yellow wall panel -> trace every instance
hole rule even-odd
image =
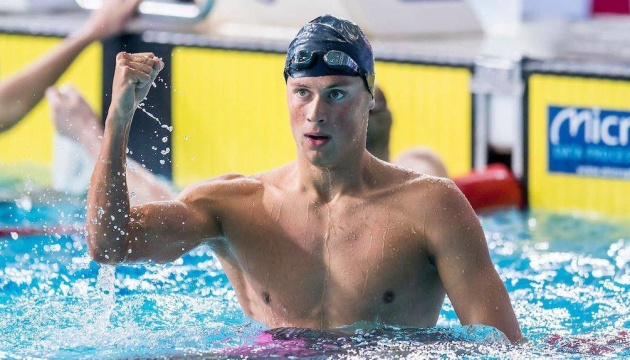
[[[284,56],[280,54],[192,48],[176,48],[173,52],[172,64],[173,152],[173,177],[177,185],[184,186],[198,180],[230,172],[249,174],[260,172],[279,166],[295,158],[295,147],[290,129],[283,75]]]
[[[591,108],[626,111],[630,110],[630,81],[548,75],[537,74],[529,78],[529,98],[528,109],[529,113],[528,158],[528,181],[530,206],[534,208],[542,208],[557,211],[577,210],[600,213],[617,217],[626,217],[630,215],[630,181],[621,179],[598,178],[558,173],[549,173],[548,168],[548,106]]]
[[[393,160],[408,147],[422,145],[430,147],[442,157],[451,176],[463,175],[471,170],[472,148],[472,98],[470,90],[471,72],[465,68],[445,67],[387,62],[376,62],[376,81],[385,93],[393,118],[390,149]]]
[[[52,153],[54,129],[50,118],[48,106],[44,100],[17,125],[6,132],[0,134],[0,164],[5,167],[19,164],[43,166],[50,166],[52,162]],[[0,81],[33,62],[60,42],[60,38],[0,34]],[[102,46],[98,43],[90,46],[82,52],[70,68],[62,77],[57,84],[72,83],[79,89],[96,111],[100,114],[102,91]]]

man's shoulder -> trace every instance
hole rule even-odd
[[[427,204],[440,205],[446,202],[451,203],[458,203],[465,198],[453,180],[448,178],[419,173],[415,173],[413,177],[407,182],[407,188],[409,192],[422,196],[426,205]]]
[[[180,194],[179,198],[183,200],[199,200],[204,199],[208,200],[219,199],[226,197],[235,197],[251,195],[262,188],[262,182],[255,176],[248,176],[235,173],[231,173],[216,177],[199,181],[185,188]]]
[[[391,165],[391,169],[385,172],[384,181],[379,192],[388,197],[393,195],[395,199],[402,199],[400,203],[410,207],[408,210],[413,212],[418,211],[431,211],[445,206],[455,209],[459,209],[466,204],[464,196],[454,182],[448,178],[434,176],[422,173],[395,165]]]
[[[457,188],[453,181],[448,178],[435,176],[423,173],[392,163],[385,163],[384,171],[385,177],[390,184],[396,185],[404,191],[408,191],[419,192],[428,191],[432,192],[437,191],[444,191],[448,192],[453,191],[457,191]]]

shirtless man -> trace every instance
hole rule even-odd
[[[232,174],[196,183],[183,191],[176,200],[151,203],[130,208],[125,173],[125,152],[132,115],[164,64],[152,54],[118,54],[112,99],[102,145],[88,195],[87,241],[92,258],[101,263],[170,262],[203,243],[213,248],[235,290],[245,314],[271,327],[289,326],[328,329],[361,321],[409,327],[434,327],[447,293],[462,324],[486,324],[500,329],[512,342],[523,338],[505,288],[493,266],[478,218],[460,191],[450,180],[424,175],[381,161],[366,151],[367,112],[373,107],[374,62],[371,46],[355,23],[324,15],[305,25],[290,45],[285,68],[290,123],[298,154],[293,162],[267,172],[251,176]]]

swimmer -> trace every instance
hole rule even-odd
[[[384,161],[390,161],[389,145],[390,139],[390,132],[392,124],[392,115],[387,105],[387,101],[383,92],[379,86],[375,86],[375,106],[370,110],[368,124],[366,148],[371,154]],[[444,164],[437,153],[427,147],[417,146],[405,150],[393,163],[418,172],[440,177],[448,177],[448,173]]]
[[[177,199],[130,207],[125,168],[127,144],[132,115],[165,64],[153,54],[118,54],[114,78],[112,100],[105,126],[104,138],[88,192],[87,239],[90,254],[98,263],[172,262],[197,246],[207,243],[220,261],[246,315],[270,327],[291,327],[329,329],[360,322],[406,327],[434,327],[447,294],[462,324],[482,324],[496,327],[515,343],[523,337],[505,288],[490,259],[485,237],[475,212],[451,180],[417,173],[380,160],[365,150],[369,111],[374,105],[374,60],[371,46],[356,24],[326,14],[304,25],[288,48],[284,72],[291,130],[296,144],[297,158],[284,166],[251,176],[230,174],[199,182],[183,190]]]
[[[94,41],[104,39],[119,34],[131,18],[142,0],[106,0],[101,9],[92,13],[84,25],[72,33],[58,45],[41,58],[20,71],[9,77],[0,84],[0,132],[6,131],[15,125],[31,111],[40,101],[43,97],[47,88],[55,83],[81,52],[85,48]]]
[[[103,138],[103,131],[100,119],[81,95],[76,88],[70,85],[65,85],[59,88],[49,87],[45,94],[50,106],[52,118],[56,129],[59,133],[72,139],[78,143],[92,159],[97,159]],[[127,179],[130,192],[134,194],[131,198],[131,205],[137,205],[153,201],[172,200],[177,196],[170,186],[134,160],[128,159],[128,165],[131,170],[127,172]]]

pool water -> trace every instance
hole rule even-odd
[[[218,262],[207,248],[201,247],[170,265],[100,266],[89,259],[83,235],[21,236],[15,232],[0,238],[0,358],[140,358],[256,356],[330,357],[347,358],[515,358],[583,358],[593,356],[630,357],[630,316],[627,298],[630,293],[630,227],[624,223],[589,217],[512,210],[481,217],[493,260],[510,294],[519,322],[529,343],[516,348],[509,346],[496,330],[483,326],[461,327],[448,300],[444,306],[436,329],[394,329],[361,330],[360,324],[346,336],[285,328],[284,334],[299,332],[311,339],[306,345],[290,340],[264,344],[259,341],[264,327],[248,318],[241,312],[234,293]],[[22,228],[82,224],[84,220],[83,205],[53,202],[36,204],[26,197],[13,201],[0,203],[0,229],[18,226]]]

